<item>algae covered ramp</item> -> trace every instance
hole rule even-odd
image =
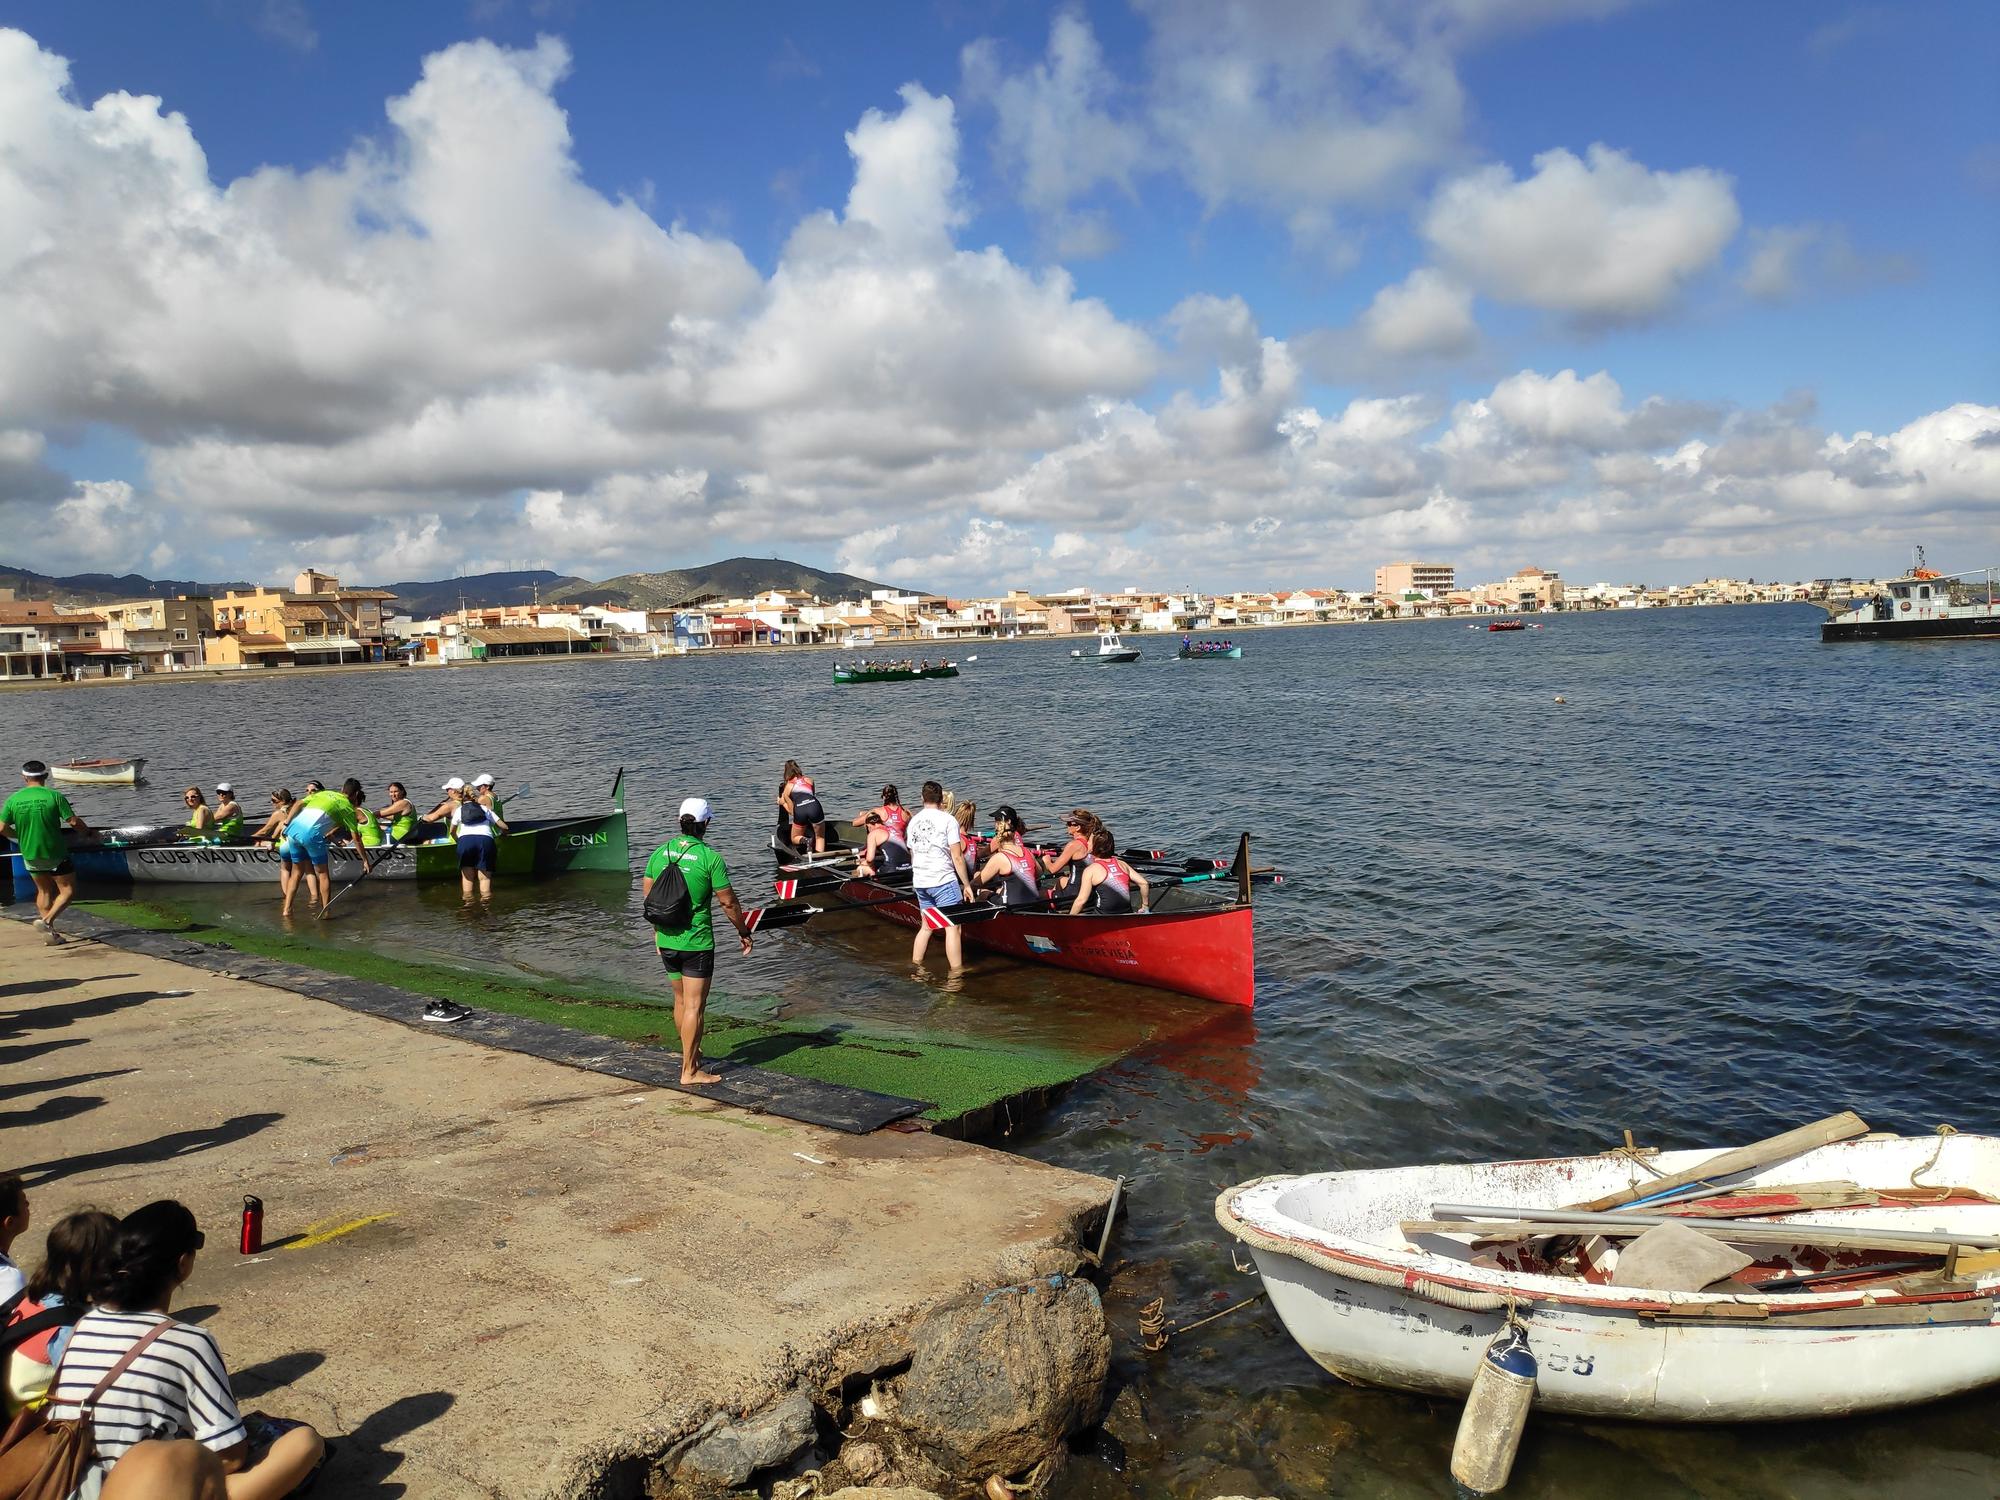
[[[463,1028],[473,1040],[677,1089],[677,1045],[667,998],[601,982],[482,971],[387,956],[337,942],[209,923],[162,903],[127,900],[82,903],[79,912],[102,920],[93,930],[115,944],[133,944],[204,967],[215,967],[393,1019],[415,1021],[423,999],[445,997],[483,1013]],[[1129,1046],[974,1036],[933,1027],[757,1016],[739,998],[719,993],[710,1000],[704,1054],[731,1066],[722,1084],[701,1093],[745,1107],[860,1131],[913,1115],[949,1133],[980,1135],[1002,1128],[1049,1094],[1122,1058]],[[869,1096],[843,1102],[842,1091]]]
[[[0,982],[18,1091],[60,1108],[23,1107],[8,1140],[37,1212],[15,1255],[38,1260],[45,1226],[86,1203],[124,1210],[163,1196],[186,1202],[208,1235],[182,1302],[215,1333],[247,1405],[311,1421],[337,1440],[323,1493],[401,1493],[411,1500],[638,1496],[716,1411],[749,1412],[822,1373],[837,1378],[853,1349],[902,1337],[936,1309],[1039,1274],[1102,1218],[1111,1190],[1104,1181],[925,1132],[846,1135],[477,1044],[455,1030],[407,1026],[133,947],[86,941],[47,949],[22,922],[0,921]],[[232,1231],[245,1193],[264,1199],[266,1250],[239,1256]]]

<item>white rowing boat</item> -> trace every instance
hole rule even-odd
[[[73,761],[52,766],[49,773],[54,781],[78,784],[134,784],[142,779],[146,758],[105,758]]]
[[[1322,1367],[1347,1380],[1428,1394],[1462,1396],[1513,1302],[1539,1359],[1535,1406],[1555,1412],[1672,1422],[1809,1419],[1917,1404],[2000,1382],[2000,1254],[2000,1138],[1952,1135],[1841,1140],[1752,1169],[1705,1179],[1725,1190],[1638,1208],[1634,1228],[1601,1229],[1609,1214],[1564,1213],[1717,1159],[1705,1151],[1595,1156],[1271,1177],[1229,1188],[1217,1199],[1217,1220],[1251,1248],[1274,1306],[1291,1334]],[[1617,1264],[1650,1214],[1727,1221],[1699,1234],[1739,1246],[1752,1263],[1696,1291],[1619,1284]]]

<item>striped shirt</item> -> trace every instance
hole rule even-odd
[[[150,1344],[95,1405],[94,1436],[100,1464],[107,1468],[136,1442],[155,1437],[190,1437],[213,1450],[227,1450],[247,1437],[214,1336],[200,1327],[180,1323]],[[91,1310],[76,1324],[50,1393],[49,1419],[58,1420],[79,1416],[81,1403],[123,1354],[154,1325],[165,1320],[161,1314]]]

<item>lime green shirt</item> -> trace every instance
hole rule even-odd
[[[73,809],[62,793],[47,786],[29,785],[16,790],[0,806],[0,823],[7,824],[24,860],[40,862],[59,862],[68,857],[68,846],[62,830],[63,823],[74,816]]]
[[[373,810],[364,807],[355,809],[360,841],[366,847],[381,847],[385,841],[378,817]]]
[[[658,879],[670,860],[677,864],[689,891],[691,916],[688,927],[677,934],[655,930],[656,947],[682,952],[713,951],[715,946],[710,899],[715,892],[731,889],[723,858],[703,841],[690,835],[679,835],[654,850],[643,871],[648,880]]]
[[[358,823],[356,810],[344,794],[332,791],[322,791],[303,798],[298,805],[299,809],[315,809],[322,814],[325,821],[351,834],[357,833]]]

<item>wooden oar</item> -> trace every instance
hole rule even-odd
[[[1745,1146],[1725,1151],[1693,1167],[1628,1187],[1573,1207],[1584,1212],[1595,1212],[1671,1195],[1674,1190],[1751,1170],[1868,1132],[1868,1125],[1850,1110],[1820,1120]]]

